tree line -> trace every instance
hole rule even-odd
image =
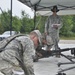
[[[35,24],[37,25],[34,25],[34,19],[32,18],[27,14],[26,13],[25,11],[21,11],[21,17],[16,16],[12,16],[12,30],[17,31],[17,32],[20,31],[22,33],[28,33],[34,29],[35,28],[40,30],[42,34],[44,32],[44,28],[47,17],[46,16],[42,16],[38,15],[36,16],[36,20]],[[65,16],[61,16],[63,24],[63,26],[60,31],[60,36],[64,36],[68,37],[71,36],[75,36],[75,21],[74,23],[75,19],[75,15],[63,15]],[[0,14],[0,34],[1,34],[5,31],[10,31],[10,25],[11,27],[10,18],[11,20],[10,15],[10,10],[6,11],[8,12],[4,11],[2,11],[4,12]]]
[[[22,11],[21,14],[21,18],[20,18],[17,16],[12,16],[12,30],[14,31],[18,31],[16,32],[20,31],[22,33],[30,32],[33,28],[34,27],[34,23],[32,17],[31,19],[29,15],[24,12],[26,11]],[[10,24],[11,20],[10,11],[9,9],[6,13],[6,11],[2,11],[4,12],[0,14],[0,34],[1,34],[5,31],[10,31],[11,23]]]

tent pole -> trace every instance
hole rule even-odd
[[[10,16],[10,35],[12,35],[12,0],[11,1],[11,5]]]
[[[34,30],[36,26],[36,3],[34,6]]]
[[[34,28],[35,30],[36,20],[36,11],[34,11]]]

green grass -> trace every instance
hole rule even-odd
[[[75,37],[60,37],[61,40],[75,40]]]

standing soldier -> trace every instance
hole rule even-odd
[[[58,6],[53,6],[53,9],[50,10],[54,13],[50,16],[49,17],[45,25],[45,34],[50,36],[52,38],[55,50],[58,50],[59,48],[58,44],[59,40],[59,31],[62,26],[62,22],[61,19],[57,14],[57,12],[60,10],[56,7]]]

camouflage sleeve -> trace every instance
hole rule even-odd
[[[24,50],[25,48],[24,55],[24,63],[28,66],[29,65],[33,65],[33,60],[32,56],[35,55],[35,51],[33,41],[31,39],[27,38],[25,42],[25,46]]]
[[[48,27],[49,23],[49,17],[48,17],[45,23],[45,33],[49,32],[48,31],[48,29],[49,25]]]
[[[18,66],[19,66],[19,64],[16,58],[14,58],[18,56],[16,54],[19,47],[18,43],[14,41],[12,41],[7,47],[5,51],[1,52],[1,54],[0,54],[2,59],[3,59],[13,65]],[[21,42],[23,46],[24,52],[23,54],[24,62],[26,65],[30,65],[34,63],[33,62],[32,55],[35,55],[35,51],[33,41],[29,38],[25,37],[27,38],[22,37],[21,39],[20,37]]]
[[[63,25],[61,17],[59,17],[59,25],[60,23],[59,29],[61,29]]]
[[[15,41],[12,42],[6,47],[4,51],[2,51],[0,55],[1,55],[1,57],[3,60],[8,62],[13,65],[18,66],[19,66],[19,64],[16,58],[15,59],[16,55],[16,52],[18,48],[17,42],[13,42]]]

